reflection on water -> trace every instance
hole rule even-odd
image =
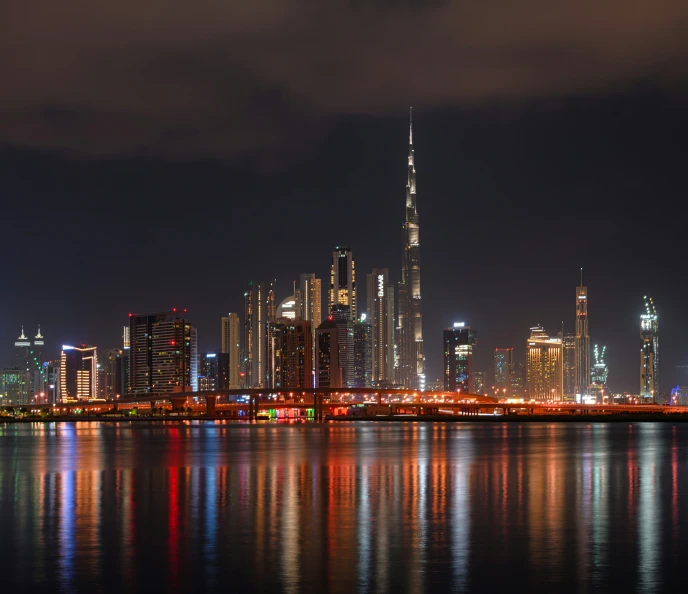
[[[533,591],[582,592],[622,590],[650,593],[677,589],[683,580],[680,551],[688,546],[687,424],[411,424],[377,423],[258,425],[200,422],[159,424],[0,424],[0,537],[1,584],[48,591],[186,591],[253,590],[263,592],[445,592],[491,592],[516,587]]]

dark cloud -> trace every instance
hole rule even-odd
[[[232,155],[307,142],[324,129],[330,117],[351,113],[375,115],[403,110],[409,103],[426,107],[604,91],[639,80],[670,86],[684,73],[688,57],[688,3],[682,0],[615,0],[599,1],[489,0],[470,2],[373,1],[271,0],[252,2],[157,0],[98,3],[75,0],[28,0],[13,3],[0,25],[0,69],[3,91],[0,95],[0,144],[68,149],[88,154]]]

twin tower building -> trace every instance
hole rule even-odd
[[[349,247],[336,247],[332,254],[326,308],[322,304],[322,281],[313,273],[303,273],[294,285],[294,293],[278,304],[275,295],[275,282],[250,281],[244,295],[243,320],[236,312],[222,318],[222,352],[229,354],[230,372],[230,389],[249,388],[283,389],[311,387],[354,388],[399,386],[414,389],[425,389],[425,358],[423,352],[420,264],[419,221],[416,200],[416,175],[411,120],[409,132],[409,147],[401,278],[395,289],[387,268],[375,268],[366,275],[366,301],[364,309],[359,302],[353,253]]]

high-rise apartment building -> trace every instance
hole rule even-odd
[[[343,387],[343,377],[342,370],[339,363],[339,334],[336,322],[330,317],[321,323],[316,331],[317,343],[317,362],[316,366],[317,382],[317,387],[338,388]]]
[[[469,393],[472,386],[473,347],[477,342],[477,332],[468,327],[463,323],[455,323],[453,327],[444,330],[444,387],[446,391]]]
[[[513,364],[513,372],[511,382],[511,397],[514,398],[521,399],[525,397],[526,391],[526,384],[525,380],[526,374],[523,362],[518,361]]]
[[[511,389],[513,378],[513,347],[506,348],[495,348],[494,355],[494,385],[495,395],[502,397],[509,397],[511,394]]]
[[[285,323],[282,330],[281,378],[280,382],[282,389],[302,388],[313,387],[312,325],[310,321],[302,320],[293,320]]]
[[[60,394],[62,402],[71,402],[92,400],[98,397],[98,366],[97,347],[84,345],[78,347],[63,345],[61,353],[60,372]]]
[[[364,388],[373,386],[373,326],[367,322],[365,313],[358,322],[353,327],[354,336],[353,387],[360,388]]]
[[[582,273],[581,269],[581,285],[576,288],[576,329],[575,338],[576,360],[576,376],[575,394],[587,395],[590,382],[590,339],[588,329],[588,296],[587,287],[583,286]]]
[[[129,395],[166,394],[177,392],[198,390],[198,378],[197,335],[196,330],[187,319],[186,310],[175,310],[151,314],[130,314],[130,330]]]
[[[102,386],[99,380],[99,390],[103,398],[110,400],[116,400],[118,393],[121,397],[121,381],[119,376],[120,372],[118,362],[122,355],[122,349],[117,348],[106,351],[99,364],[102,369]]]
[[[527,363],[526,373],[527,377],[527,397],[532,400],[541,401],[563,401],[563,351],[561,338],[550,338],[541,326],[537,326],[530,329],[531,333],[526,343]]]
[[[394,288],[389,281],[389,273],[387,268],[375,268],[367,276],[367,315],[366,320],[372,327],[373,382],[378,386],[391,385],[395,383],[395,333],[394,310]]]
[[[342,305],[348,307],[349,317],[352,323],[356,320],[357,304],[357,295],[355,275],[355,264],[351,249],[348,247],[341,247],[337,246],[332,254],[332,261],[330,275],[330,286],[328,296],[328,303],[329,311],[331,314],[335,305]]]
[[[409,133],[408,173],[406,191],[405,221],[403,225],[403,255],[401,277],[398,287],[398,339],[399,356],[398,373],[399,383],[407,388],[425,390],[425,359],[423,349],[422,324],[422,308],[420,278],[419,216],[417,210],[415,156],[412,135],[412,120],[411,118]]]
[[[241,388],[241,361],[240,338],[240,322],[238,313],[230,313],[226,316],[222,316],[221,352],[228,355],[228,380],[227,389],[237,389]]]
[[[611,395],[607,387],[608,369],[607,365],[604,359],[606,352],[606,346],[599,347],[599,345],[594,345],[593,353],[595,362],[592,366],[591,375],[591,380],[590,393],[595,399],[595,403],[607,403]]]
[[[571,334],[561,334],[562,338],[564,375],[564,400],[571,402],[576,401],[576,372],[577,368],[576,349],[576,336]]]
[[[298,319],[311,322],[312,337],[313,343],[312,347],[314,371],[317,360],[316,336],[315,331],[322,321],[322,281],[316,277],[314,273],[301,273],[299,279],[299,285],[295,291],[296,301],[296,319]]]
[[[473,371],[473,382],[471,390],[471,393],[476,394],[486,394],[486,373],[479,371]]]
[[[659,347],[658,320],[657,312],[652,299],[644,296],[645,312],[640,317],[640,397],[653,402],[655,397],[659,392],[659,359],[658,355]]]
[[[2,369],[2,385],[0,385],[0,397],[3,406],[24,404],[28,403],[25,401],[21,401],[22,397],[22,373],[20,369],[16,367]]]
[[[244,295],[245,301],[244,330],[244,361],[245,387],[263,388],[268,386],[268,329],[269,322],[274,322],[276,317],[275,296],[275,289],[274,282],[257,282],[249,281],[248,288]]]
[[[342,387],[352,387],[354,376],[354,343],[353,324],[350,318],[350,311],[348,306],[341,304],[333,306],[330,316],[335,323],[337,328],[338,338],[339,367],[342,379]]]

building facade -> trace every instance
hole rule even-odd
[[[312,347],[314,371],[316,363],[316,338],[315,331],[322,321],[322,281],[316,277],[315,273],[301,273],[299,279],[299,285],[295,292],[296,300],[296,319],[310,321],[311,325],[313,343]]]
[[[84,345],[78,347],[63,345],[61,353],[60,370],[60,394],[62,402],[72,402],[93,400],[99,397],[98,382],[98,366],[97,347]]]
[[[343,387],[343,377],[342,370],[339,364],[339,334],[337,325],[331,317],[321,323],[316,331],[317,343],[317,387],[330,388],[339,388]]]
[[[238,389],[242,387],[241,382],[241,356],[240,333],[240,321],[238,313],[230,313],[222,318],[221,353],[228,355],[228,382],[227,389]]]
[[[455,323],[453,327],[444,330],[444,391],[470,393],[473,381],[472,375],[473,369],[473,347],[477,342],[477,332],[463,323]]]
[[[575,383],[575,394],[586,395],[590,384],[590,340],[588,328],[588,296],[587,287],[582,285],[582,271],[581,274],[581,285],[576,288],[576,329],[575,340],[576,360]]]
[[[398,287],[398,324],[397,337],[399,352],[398,375],[398,383],[407,388],[424,390],[426,380],[422,328],[422,307],[420,277],[419,215],[417,210],[415,157],[412,134],[412,120],[411,118],[409,132],[408,172],[406,190],[405,221],[403,225],[403,254],[401,276]]]
[[[511,387],[513,379],[513,347],[506,348],[495,348],[494,355],[494,392],[493,396],[506,397],[511,396]]]
[[[389,281],[389,273],[387,268],[373,268],[372,272],[367,275],[367,309],[366,320],[372,327],[372,363],[373,367],[372,376],[373,382],[377,385],[393,385],[395,381],[395,351],[394,288]]]
[[[312,347],[313,343],[311,322],[304,320],[293,320],[283,325],[281,342],[282,348],[280,385],[282,389],[303,388],[313,387],[314,380]]]
[[[564,362],[564,400],[571,402],[576,401],[576,391],[577,387],[576,372],[577,368],[576,365],[576,336],[571,334],[563,334],[562,343]]]
[[[248,288],[244,295],[245,300],[244,331],[244,359],[245,387],[260,388],[268,387],[268,324],[275,321],[276,314],[274,282],[255,281],[249,281]]]
[[[652,298],[644,297],[645,311],[640,317],[640,397],[649,401],[653,401],[656,394],[659,394],[659,340],[657,312]]]
[[[526,345],[527,361],[526,369],[527,381],[527,399],[541,401],[563,401],[563,352],[561,338],[550,338],[541,326],[537,326],[530,329],[531,333]]]
[[[348,307],[349,316],[352,323],[356,320],[357,306],[357,295],[355,275],[355,264],[351,249],[348,247],[341,247],[337,246],[332,254],[332,261],[330,275],[330,286],[328,296],[328,312],[332,313],[334,306],[339,305],[343,305]]]
[[[368,323],[366,317],[362,316],[361,320],[356,323],[353,328],[354,338],[354,358],[353,387],[360,388],[372,387],[373,383],[373,330],[372,325]]]
[[[186,317],[186,310],[176,310],[151,314],[130,314],[129,395],[167,394],[173,392],[198,391],[198,376],[197,335],[196,330]]]
[[[476,394],[486,394],[486,373],[479,371],[473,371],[472,375],[473,379],[472,380],[473,382],[471,390],[471,393]]]

